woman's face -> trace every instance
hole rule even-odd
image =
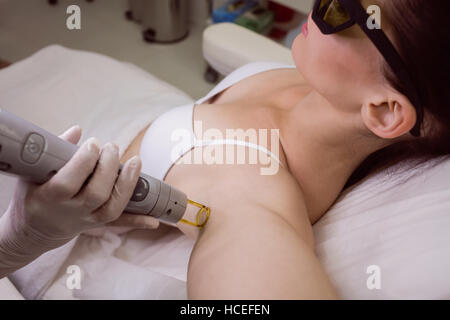
[[[329,35],[323,35],[310,16],[302,32],[294,41],[292,47],[292,55],[296,66],[299,71],[312,87],[334,105],[340,108],[347,108],[356,104],[360,106],[365,92],[377,84],[384,83],[382,68],[383,59],[376,48],[358,25],[338,33]],[[365,8],[375,2],[370,0],[363,0],[362,3]]]

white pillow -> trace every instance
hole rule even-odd
[[[450,267],[450,160],[442,157],[428,162],[425,166],[410,170],[403,164],[386,170],[366,179],[345,191],[325,216],[313,226],[316,239],[316,251],[327,272],[342,298],[347,299],[450,299],[450,278],[448,274]],[[404,168],[399,177],[389,175],[397,168]]]

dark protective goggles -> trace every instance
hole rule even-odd
[[[352,27],[356,22],[373,43],[382,55],[389,66],[401,83],[405,94],[416,109],[417,119],[416,123],[411,132],[414,137],[420,137],[420,130],[424,115],[423,107],[417,91],[414,86],[410,75],[405,64],[396,49],[383,31],[379,28],[369,29],[368,24],[370,17],[363,7],[359,0],[316,0],[312,14],[312,18],[320,30],[324,34],[333,34]]]

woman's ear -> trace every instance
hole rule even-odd
[[[363,121],[369,130],[370,130],[376,135],[385,139],[394,139],[402,136],[408,133],[414,126],[417,117],[415,109],[407,98],[400,94],[392,93],[391,97],[376,100],[374,99],[363,104],[361,112]]]

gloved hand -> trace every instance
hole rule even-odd
[[[141,163],[139,157],[134,157],[125,163],[119,175],[119,163],[118,149],[115,145],[108,143],[101,150],[96,139],[92,137],[84,143],[69,162],[44,184],[40,185],[33,184],[19,179],[15,191],[13,198],[7,211],[0,219],[0,277],[25,265],[47,251],[65,244],[80,233],[93,228],[99,227],[114,221],[114,225],[157,227],[159,221],[150,217],[140,217],[126,213],[118,220],[132,195],[140,173]],[[81,136],[81,128],[73,127],[59,137],[76,144]]]

